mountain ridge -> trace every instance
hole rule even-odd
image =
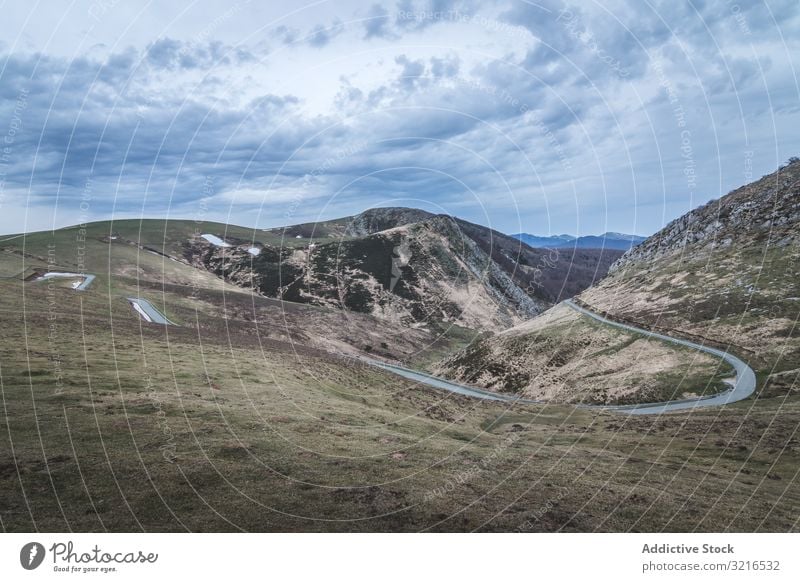
[[[788,165],[685,214],[624,254],[611,268],[607,277],[578,294],[575,301],[592,311],[638,327],[715,346],[735,354],[754,368],[759,379],[758,394],[773,397],[796,393],[800,372],[800,231],[800,160],[792,160]],[[625,402],[666,397],[676,399],[695,397],[723,389],[720,373],[706,358],[692,358],[687,366],[675,352],[633,336],[597,329],[595,323],[559,305],[531,320],[495,336],[477,338],[471,345],[437,363],[435,371],[452,379],[473,383],[484,388],[555,401]]]
[[[581,293],[577,298],[592,308],[647,326],[705,338],[727,346],[736,353],[749,356],[755,369],[769,379],[782,377],[781,382],[787,388],[786,372],[800,373],[800,342],[797,324],[800,306],[800,160],[794,159],[778,170],[691,211],[670,223],[643,243],[625,254],[614,264],[605,280]]]
[[[399,207],[373,208],[350,217],[272,229],[272,235],[281,244],[260,244],[256,257],[252,257],[252,241],[225,239],[233,248],[223,248],[195,238],[183,246],[181,258],[241,286],[249,287],[266,296],[290,301],[359,311],[373,314],[403,325],[419,325],[429,319],[497,332],[542,312],[555,301],[576,294],[601,277],[622,252],[606,251],[577,251],[553,258],[553,252],[534,249],[500,232],[449,215]]]

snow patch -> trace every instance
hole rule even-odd
[[[85,290],[92,282],[96,276],[77,273],[67,272],[53,272],[55,271],[43,273],[32,281],[41,281],[53,278],[75,278],[76,280],[71,283],[71,287],[76,290],[81,291]]]
[[[152,323],[152,319],[150,317],[142,308],[137,302],[132,301],[131,303],[135,311],[139,312],[138,313],[141,317],[143,319],[147,322]]]
[[[83,275],[78,273],[64,272],[48,272],[43,274],[41,278],[45,278],[43,279],[54,277],[64,278],[65,277],[78,277],[83,278]]]
[[[251,247],[247,249],[248,253],[254,256],[258,256],[260,254],[261,250],[260,248],[256,247]]]
[[[231,247],[232,245],[226,242],[222,239],[212,234],[202,234],[201,237],[213,245],[220,247]]]

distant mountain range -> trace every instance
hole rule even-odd
[[[514,234],[510,236],[519,240],[534,248],[567,248],[596,249],[600,248],[621,250],[626,251],[644,241],[646,237],[620,233],[608,232],[601,235],[593,235],[577,237],[565,234],[550,236],[539,236],[526,233]]]

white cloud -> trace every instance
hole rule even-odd
[[[208,1],[190,5],[162,4],[137,13],[126,3],[116,3],[87,16],[94,2],[77,3],[72,8],[32,6],[9,16],[1,35],[5,59],[0,78],[0,141],[12,126],[21,90],[28,95],[7,161],[2,165],[4,195],[0,231],[17,231],[26,204],[36,211],[28,229],[77,220],[73,210],[88,179],[93,185],[92,218],[118,213],[191,213],[201,195],[211,200],[217,217],[249,221],[262,205],[272,227],[284,219],[350,213],[380,201],[415,200],[452,209],[467,218],[486,222],[483,205],[492,206],[491,221],[496,228],[518,231],[517,207],[525,230],[653,232],[666,220],[745,181],[741,169],[746,154],[757,178],[800,150],[796,55],[800,54],[800,20],[795,2],[741,3],[737,11],[727,2],[692,4],[611,0],[579,6],[554,0],[531,3],[520,0],[360,2],[324,3],[306,7],[286,2],[221,4]],[[696,178],[688,184],[682,146],[688,132]],[[209,177],[214,182],[211,194],[201,193]]]

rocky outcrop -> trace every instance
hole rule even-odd
[[[554,302],[579,292],[604,275],[619,251],[572,250],[568,253],[530,247],[502,233],[446,215],[437,215],[411,208],[375,208],[352,217],[315,224],[296,225],[282,229],[284,239],[293,241],[290,248],[258,243],[258,255],[250,255],[254,242],[226,237],[229,247],[216,246],[196,237],[187,247],[183,258],[229,281],[269,297],[372,314],[402,325],[418,326],[430,322],[455,324],[476,329],[496,331],[511,327],[544,311]]]
[[[399,207],[369,209],[355,216],[347,224],[345,232],[347,236],[361,237],[397,227],[432,219],[435,215],[419,209]]]
[[[251,288],[264,295],[289,301],[351,310],[375,315],[400,325],[413,326],[431,323],[453,323],[476,329],[499,330],[512,326],[543,311],[549,304],[528,294],[471,239],[462,233],[450,217],[434,216],[421,222],[393,227],[376,233],[324,243],[312,243],[305,247],[279,248],[263,245],[257,257],[247,253],[247,246],[217,247],[199,239],[190,244],[187,254],[194,264],[240,286]],[[384,217],[368,212],[356,221],[357,229],[369,230],[413,218],[414,212],[406,213],[391,209]]]
[[[613,266],[609,276],[599,284],[582,293],[579,298],[592,309],[663,330],[671,330],[679,336],[708,338],[712,345],[720,345],[749,360],[753,367],[768,373],[797,368],[800,363],[800,332],[797,323],[800,312],[800,160],[795,159],[777,171],[684,215],[626,254]]]
[[[626,253],[610,269],[610,273],[638,263],[650,263],[662,257],[684,252],[703,254],[724,247],[766,244],[782,247],[788,246],[796,235],[796,227],[800,219],[800,160],[793,160],[777,172],[733,191],[720,199],[714,200],[688,213],[673,221],[660,231]]]

